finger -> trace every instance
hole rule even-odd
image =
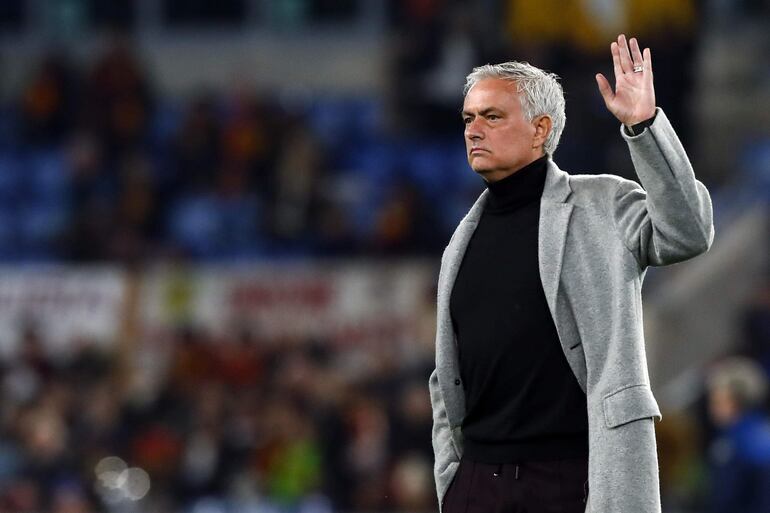
[[[625,35],[621,34],[618,38],[619,54],[621,67],[624,73],[631,73],[633,69],[633,65],[629,51],[627,41]]]
[[[644,51],[644,55],[643,62],[644,70],[646,74],[652,74],[651,52],[649,48],[645,48]]]
[[[610,85],[608,81],[602,73],[597,73],[595,77],[600,92],[604,100],[606,105],[609,107],[610,102],[614,99],[614,94]]]
[[[642,65],[643,63],[643,57],[639,47],[638,42],[636,38],[631,38],[630,43],[631,55],[633,62],[633,66]]]
[[[620,63],[619,48],[618,44],[614,41],[611,45],[611,52],[613,60],[613,68],[615,76],[616,83],[623,74],[623,71]]]

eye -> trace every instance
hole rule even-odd
[[[463,123],[466,125],[470,123],[471,122],[471,118],[469,117],[464,117],[463,119]]]
[[[493,121],[500,119],[500,116],[499,116],[495,114],[489,114],[487,117],[488,120]]]

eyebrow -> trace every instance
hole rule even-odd
[[[502,112],[501,110],[495,107],[489,107],[484,109],[478,113],[479,115],[484,116],[492,112],[493,111]],[[462,117],[468,116],[469,115],[473,115],[473,113],[469,111],[467,111],[463,109],[460,113]]]

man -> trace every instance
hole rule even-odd
[[[711,474],[710,496],[708,502],[708,511],[714,513],[767,513],[770,509],[770,422],[762,407],[769,387],[762,368],[755,361],[742,357],[731,357],[721,362],[709,371],[707,382],[709,414],[719,431],[709,451]]]
[[[621,35],[611,46],[615,77],[615,91],[601,73],[595,77],[607,107],[619,121],[641,184],[612,175],[568,175],[551,160],[565,122],[563,94],[555,76],[521,62],[476,67],[467,79],[463,112],[468,160],[472,169],[483,177],[488,186],[458,227],[444,253],[438,285],[436,367],[430,378],[436,485],[441,512],[546,512],[645,513],[660,512],[658,472],[653,420],[661,416],[649,384],[642,325],[641,286],[648,266],[677,263],[707,251],[713,240],[712,208],[708,191],[695,177],[686,155],[664,113],[656,108],[650,51]]]

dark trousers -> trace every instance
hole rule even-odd
[[[476,462],[462,458],[454,478],[444,498],[442,513],[584,513],[588,491],[588,461],[586,457],[540,462],[526,462],[518,464],[491,464]]]

